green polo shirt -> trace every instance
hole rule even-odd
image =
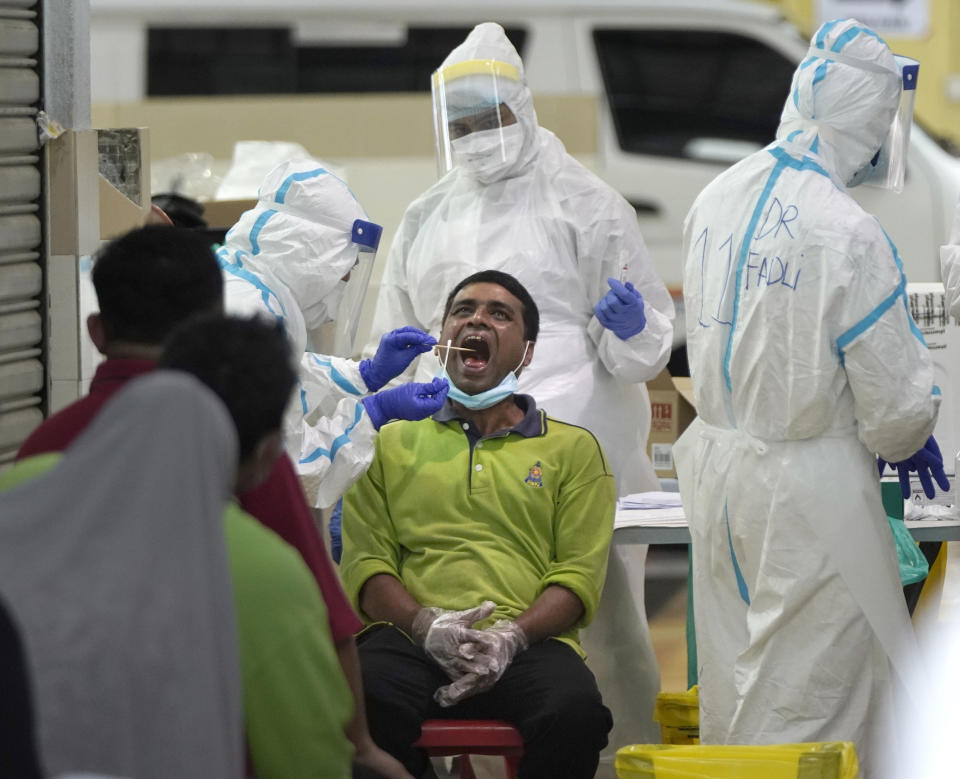
[[[383,572],[397,577],[421,605],[464,610],[489,599],[498,605],[490,620],[514,618],[527,609],[548,585],[560,585],[574,592],[584,604],[584,614],[579,624],[559,637],[579,652],[578,629],[591,621],[603,587],[616,503],[615,485],[600,444],[589,431],[548,417],[528,395],[514,397],[526,415],[516,427],[482,437],[467,421],[457,418],[449,403],[432,418],[416,422],[397,421],[381,428],[370,469],[345,496],[343,516],[343,557],[340,570],[346,593],[363,618],[358,599],[365,580]]]

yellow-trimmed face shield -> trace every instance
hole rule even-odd
[[[514,137],[520,130],[513,112],[509,106],[522,88],[520,73],[515,66],[500,61],[488,59],[476,59],[453,64],[435,71],[432,77],[432,92],[434,111],[434,124],[439,175],[444,175],[457,165],[487,170],[509,163],[516,144]]]

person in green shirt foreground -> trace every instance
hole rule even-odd
[[[536,777],[593,777],[612,722],[578,643],[578,631],[593,618],[603,585],[616,501],[614,478],[599,442],[589,431],[549,417],[529,396],[516,394],[517,376],[532,360],[539,327],[538,309],[526,289],[511,275],[487,269],[459,282],[447,299],[439,345],[441,374],[451,384],[445,406],[430,419],[390,423],[381,428],[371,468],[344,497],[342,577],[345,591],[365,621],[374,625],[358,638],[369,724],[374,740],[419,777],[427,764],[425,753],[413,747],[423,721],[432,718],[495,718],[513,723],[525,741],[521,775]]]
[[[322,597],[310,571],[297,551],[231,501],[223,512],[223,526],[237,629],[219,637],[239,649],[244,721],[236,720],[238,747],[241,723],[245,732],[252,775],[262,777],[343,779],[350,776],[354,749],[345,732],[353,713],[352,695],[337,658]],[[266,477],[282,447],[281,418],[295,383],[295,373],[282,327],[255,317],[248,319],[211,315],[189,320],[171,334],[155,372],[131,381],[97,415],[107,421],[126,398],[146,385],[172,381],[171,377],[191,373],[219,397],[234,423],[239,441],[234,492],[250,488]],[[0,477],[0,492],[36,477],[71,459],[72,447],[63,454],[44,454],[22,460]],[[200,775],[176,769],[171,773],[143,768],[121,772],[112,749],[108,746],[80,766],[47,761],[62,768],[96,768],[123,776]],[[140,406],[135,418],[163,428],[173,428],[177,417],[165,409]],[[160,436],[131,425],[121,433],[137,448],[155,452]],[[146,463],[161,471],[181,459],[172,447]],[[152,653],[132,651],[141,667],[149,668]],[[192,452],[198,445],[181,432],[177,445]],[[184,679],[173,674],[164,684],[174,692]],[[99,472],[118,470],[107,460],[94,464]],[[136,489],[142,479],[123,486],[124,495]],[[163,753],[176,752],[177,745],[168,741]],[[180,696],[187,701],[191,691],[180,689]],[[160,511],[147,505],[133,511]],[[155,543],[157,556],[167,551]],[[167,524],[158,517],[150,526]],[[136,459],[119,451],[117,457]],[[154,585],[169,588],[169,581]],[[234,769],[223,775],[239,775]],[[101,547],[108,539],[98,538]]]

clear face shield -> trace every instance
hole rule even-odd
[[[919,67],[919,63],[911,58],[895,55],[902,82],[900,102],[887,135],[879,150],[867,166],[857,173],[848,186],[856,186],[862,184],[890,190],[899,193],[903,188],[913,116]]]
[[[496,170],[510,166],[519,156],[523,138],[521,128],[508,104],[522,86],[518,69],[510,64],[494,60],[470,60],[437,70],[432,76],[432,90],[438,172],[441,177],[455,167],[462,167],[478,175],[495,174]]]
[[[349,272],[344,292],[339,305],[334,325],[333,353],[338,356],[348,357],[352,356],[359,324],[361,311],[375,260],[383,228],[377,223],[356,219],[352,228],[352,244],[358,248],[357,262]]]

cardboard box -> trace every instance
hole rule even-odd
[[[100,221],[100,239],[108,240],[143,225],[150,210],[150,164],[149,130],[145,128],[106,128],[96,130],[99,157],[98,186]]]
[[[239,199],[235,200],[229,200],[207,201],[202,203],[204,209],[203,218],[210,228],[231,228],[245,211],[252,209],[257,203],[257,199]]]
[[[672,377],[665,368],[657,377],[646,385],[650,399],[651,409],[651,426],[647,449],[648,455],[659,478],[677,478],[672,453],[673,445],[696,415],[693,399],[692,385],[689,377]]]
[[[943,283],[912,283],[907,285],[907,293],[909,310],[925,339],[934,365],[934,382],[941,390],[942,400],[934,433],[943,457],[944,469],[948,475],[955,475],[955,461],[960,445],[960,368],[960,324],[946,313]]]

